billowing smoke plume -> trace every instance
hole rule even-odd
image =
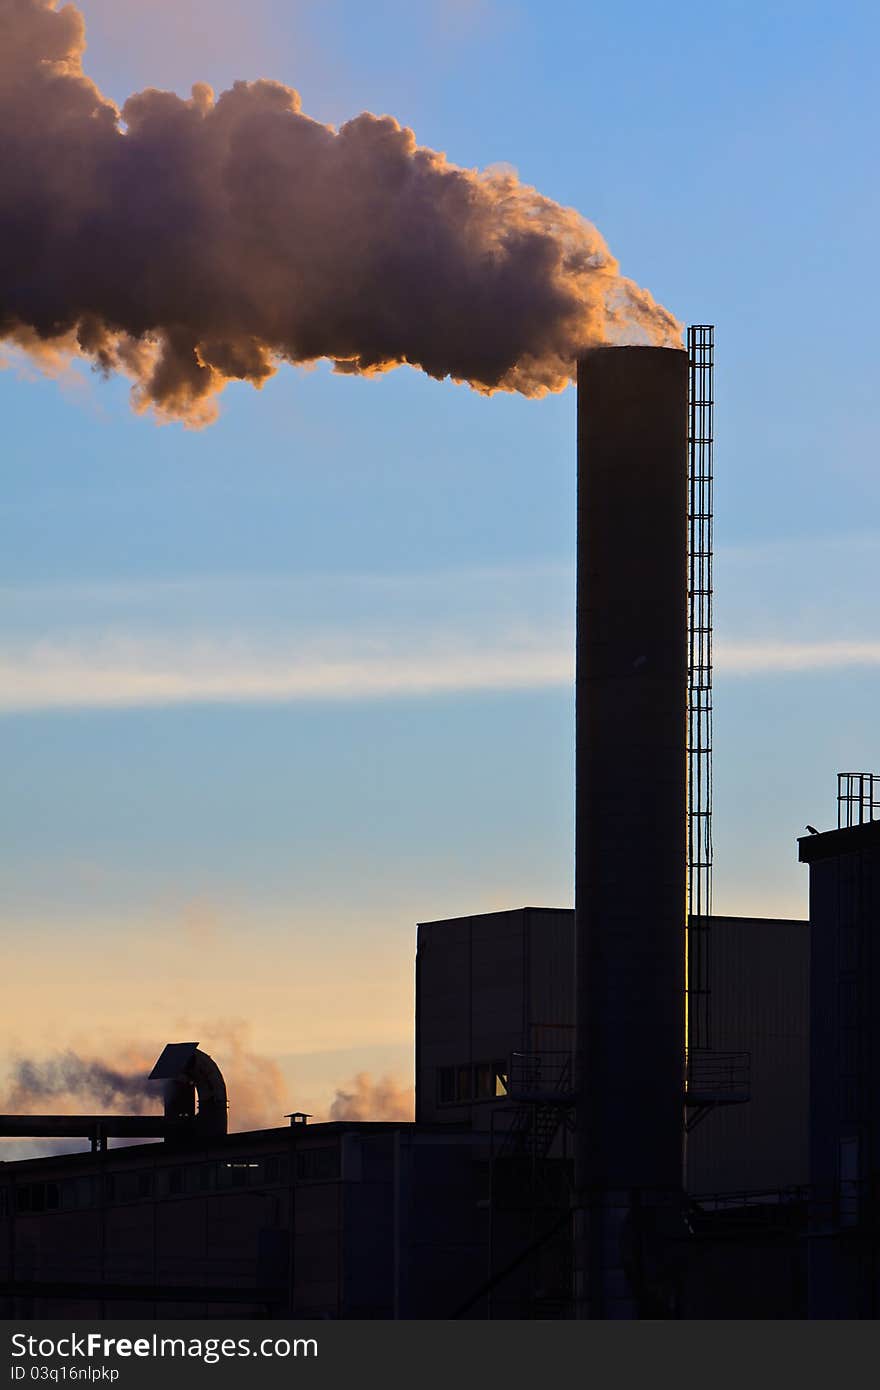
[[[287,1086],[280,1066],[272,1059],[252,1050],[250,1044],[250,1027],[246,1021],[240,1019],[207,1021],[191,1035],[203,1038],[202,1047],[211,1054],[222,1070],[228,1089],[230,1127],[233,1131],[283,1124],[283,1116],[292,1109],[287,1092]]]
[[[129,1113],[162,1112],[163,1085],[146,1080],[162,1048],[158,1043],[152,1050],[137,1047],[113,1051],[114,1065],[70,1050],[45,1058],[14,1057],[9,1067],[7,1085],[0,1095],[0,1110],[4,1113]],[[248,1044],[248,1025],[240,1020],[219,1020],[196,1029],[184,1024],[179,1035],[202,1039],[200,1046],[211,1054],[225,1075],[230,1103],[230,1129],[240,1130],[280,1124],[288,1104],[282,1069],[272,1059],[253,1053]]]
[[[414,1102],[413,1089],[401,1086],[388,1075],[374,1081],[368,1073],[360,1072],[343,1088],[339,1088],[331,1105],[329,1118],[334,1121],[412,1121],[414,1112]]]
[[[109,1066],[99,1060],[81,1057],[71,1049],[50,1058],[41,1060],[18,1057],[11,1064],[8,1084],[2,1099],[2,1108],[9,1113],[25,1113],[54,1112],[60,1105],[62,1114],[75,1103],[88,1103],[88,1109],[121,1110],[127,1113],[141,1113],[161,1108],[162,1084],[146,1080],[152,1064],[119,1068]]]
[[[678,344],[681,325],[646,292],[622,276],[601,235],[578,214],[547,199],[506,171],[477,172],[453,166],[388,117],[361,114],[336,131],[303,115],[296,91],[272,81],[239,82],[217,99],[206,84],[193,87],[191,100],[149,89],[128,99],[120,111],[83,74],[84,24],[73,4],[56,11],[53,0],[0,0],[0,337],[52,365],[66,352],[86,356],[103,372],[121,371],[132,377],[135,407],[200,425],[213,418],[216,394],[232,379],[261,386],[281,362],[304,363],[327,357],[342,372],[375,373],[405,363],[487,392],[499,389],[537,396],[566,386],[578,351],[604,340]]]

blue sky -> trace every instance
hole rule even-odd
[[[233,1020],[245,1025],[254,1051],[282,1061],[290,1103],[320,1109],[356,1070],[410,1076],[414,922],[460,912],[572,900],[574,396],[485,399],[403,369],[371,382],[285,368],[259,393],[239,385],[225,391],[219,423],[200,433],[132,414],[125,386],[72,371],[53,381],[14,366],[0,375],[6,465],[0,630],[4,920],[18,944],[6,981],[12,995],[0,1039],[6,1051],[136,1044],[148,1051],[197,1025],[220,1057]],[[436,0],[414,5],[211,0],[80,0],[88,25],[87,71],[118,101],[137,88],[270,75],[299,88],[307,113],[335,124],[364,109],[391,113],[460,165],[514,164],[523,179],[594,220],[628,273],[685,321],[717,324],[717,468],[716,911],[802,915],[806,889],[794,842],[806,823],[832,825],[838,768],[878,768],[878,506],[876,60],[880,26],[874,6],[813,4],[617,5]]]

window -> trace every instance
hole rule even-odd
[[[260,1165],[255,1161],[240,1158],[219,1163],[217,1170],[217,1182],[219,1187],[226,1188],[240,1189],[248,1186],[252,1169],[258,1169]]]
[[[481,1100],[490,1099],[495,1096],[495,1075],[493,1063],[478,1063],[474,1069],[474,1094],[476,1099]]]
[[[127,1171],[105,1176],[105,1201],[123,1204],[152,1197],[154,1188],[153,1172],[148,1170],[139,1172]]]
[[[21,1213],[28,1212],[40,1213],[47,1210],[58,1210],[60,1206],[61,1190],[57,1182],[23,1184],[16,1189],[16,1210]]]
[[[211,1189],[214,1165],[210,1163],[199,1163],[186,1166],[186,1190],[190,1193],[198,1193],[207,1191]]]
[[[497,1059],[493,1061],[478,1062],[472,1066],[462,1065],[437,1068],[437,1102],[441,1105],[494,1099],[506,1096],[508,1092],[508,1069],[506,1059]]]
[[[859,1219],[859,1141],[857,1136],[840,1138],[838,1167],[839,1173],[839,1217],[841,1226],[855,1226]]]
[[[240,1189],[262,1181],[263,1169],[263,1163],[259,1160],[240,1157],[218,1163],[216,1169],[216,1179],[218,1188],[227,1188]]]
[[[183,1165],[162,1169],[159,1174],[159,1184],[160,1192],[165,1195],[182,1195],[185,1190],[185,1169]]]
[[[60,1184],[61,1205],[65,1209],[70,1210],[85,1209],[91,1206],[93,1202],[93,1180],[89,1177],[67,1179]]]
[[[339,1177],[340,1170],[339,1151],[338,1146],[301,1149],[296,1156],[296,1171],[297,1179],[307,1181],[333,1180]]]
[[[455,1101],[455,1067],[442,1067],[437,1070],[437,1099],[439,1104],[448,1104]]]

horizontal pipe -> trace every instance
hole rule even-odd
[[[84,1116],[80,1115],[0,1115],[0,1137],[43,1138],[90,1138],[96,1135],[111,1137],[161,1137],[180,1130],[180,1122],[171,1121],[160,1115],[141,1116],[137,1115]]]

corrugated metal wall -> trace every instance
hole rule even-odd
[[[752,1098],[748,1103],[715,1109],[688,1137],[688,1187],[693,1192],[771,1188],[806,1184],[809,1180],[808,1104],[809,1098],[809,924],[805,921],[712,917],[709,954],[712,1050],[750,1052]]]
[[[691,1133],[688,1144],[688,1186],[694,1192],[770,1189],[806,1184],[809,1180],[809,925],[804,921],[713,917],[711,923],[710,975],[713,1049],[751,1054],[752,1099],[746,1104],[716,1109]],[[418,1045],[419,1119],[425,1121],[489,1120],[484,1104],[437,1105],[437,1069],[506,1057],[513,1049],[528,1052],[565,1050],[571,1045],[574,1016],[574,913],[569,909],[528,908],[422,925],[419,929]]]

